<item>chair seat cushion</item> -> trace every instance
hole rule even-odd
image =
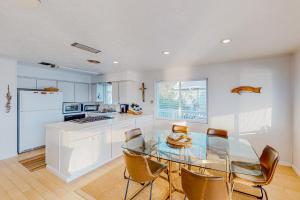
[[[233,173],[233,181],[239,183],[246,185],[252,186],[265,185],[266,181],[265,177],[263,175],[257,176],[248,175],[242,174]]]
[[[232,161],[231,164],[231,169],[234,173],[233,174],[234,181],[237,182],[244,184],[253,186],[254,185],[264,185],[266,181],[264,174],[262,174],[261,166],[258,164],[249,163],[236,161]]]

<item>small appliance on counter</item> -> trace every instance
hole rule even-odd
[[[116,112],[116,108],[115,105],[107,104],[101,104],[99,107],[98,112],[101,113],[112,113]]]
[[[142,108],[137,104],[132,103],[130,106],[130,107],[127,112],[129,114],[137,115],[141,115],[143,112],[142,113]]]
[[[120,113],[127,113],[127,112],[129,108],[129,104],[120,104]]]
[[[64,102],[63,105],[63,114],[81,113],[82,111],[82,103],[70,102]]]
[[[83,106],[83,111],[86,112],[97,112],[99,109],[99,103],[95,102],[90,102],[88,103],[84,103]]]

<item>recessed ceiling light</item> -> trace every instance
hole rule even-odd
[[[162,53],[165,55],[169,55],[171,53],[168,51],[163,51]]]
[[[120,62],[116,61],[113,61],[114,64],[118,64]]]
[[[97,60],[92,60],[91,59],[87,60],[87,61],[93,64],[97,64],[101,63],[101,62]]]
[[[231,42],[231,39],[227,39],[229,38],[221,40],[222,45],[223,44],[227,44]]]

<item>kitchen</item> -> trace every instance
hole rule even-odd
[[[135,115],[126,114],[129,108],[137,114],[142,114],[142,109],[139,107],[132,108],[131,104],[139,98],[137,96],[126,96],[127,91],[134,90],[134,86],[138,84],[135,80],[91,83],[92,75],[87,73],[66,71],[36,66],[20,65],[17,70],[18,76],[17,82],[18,86],[18,153],[23,153],[46,146],[46,161],[48,169],[66,181],[70,181],[120,156],[122,152],[121,147],[122,141],[124,141],[123,132],[138,127],[143,128],[145,135],[148,129],[153,126],[153,115]],[[60,151],[74,141],[74,136],[79,142],[80,138],[86,139],[83,143],[84,146],[72,149],[75,152],[85,151],[87,155],[81,154],[65,158],[69,153]],[[65,170],[71,163],[65,163],[72,160],[73,163],[86,163],[84,166],[69,167],[69,171]],[[88,160],[79,160],[88,158],[95,153],[101,154],[102,159]],[[64,140],[64,144],[59,144],[57,138],[64,138],[69,136],[69,142]],[[57,91],[44,91],[44,88],[57,88]],[[69,79],[56,79],[67,75]],[[93,144],[96,136],[99,143]],[[111,140],[110,145],[106,144],[107,140]],[[81,78],[75,81],[71,81],[71,79]],[[53,79],[48,75],[53,73]],[[58,165],[65,162],[64,166]],[[103,151],[96,149],[101,147]],[[107,134],[104,130],[108,130]]]

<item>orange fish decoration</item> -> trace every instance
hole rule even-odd
[[[242,86],[235,88],[231,90],[232,93],[236,93],[240,95],[240,94],[245,92],[254,93],[261,93],[261,91],[262,87],[257,87],[245,86]]]

